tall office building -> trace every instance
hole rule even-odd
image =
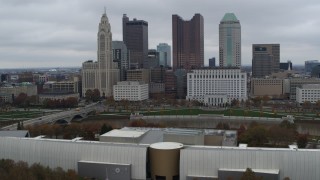
[[[165,67],[171,67],[171,47],[166,43],[161,43],[157,46],[157,50],[159,53],[159,64]]]
[[[215,67],[215,63],[216,65],[215,61],[216,63],[215,58],[215,57],[213,57],[209,59],[209,67]]]
[[[316,66],[320,65],[320,64],[319,60],[307,60],[309,61],[305,61],[305,74],[310,74],[313,68]]]
[[[186,21],[177,15],[172,15],[172,38],[173,45],[172,43],[173,49],[173,70],[180,69],[184,69],[188,70],[201,67],[204,65],[204,26],[203,22],[204,22],[202,15],[196,13],[190,21]]]
[[[97,36],[98,41],[97,44],[98,48],[97,53],[97,62],[87,61],[82,64],[82,74],[83,96],[85,94],[88,89],[94,90],[92,89],[98,89],[102,96],[112,96],[113,91],[113,87],[119,80],[119,69],[117,69],[117,63],[113,62],[112,55],[112,45],[111,47],[112,37],[111,28],[106,13],[104,13],[101,18],[99,25],[99,30]]]
[[[126,70],[128,70],[130,66],[130,54],[126,46],[123,41],[112,41],[113,58],[113,61],[118,63],[118,65],[120,72],[120,81],[125,81],[126,79]]]
[[[234,14],[235,13],[226,13],[223,18],[220,22],[219,27],[219,66],[224,67],[240,67],[241,65],[241,27],[240,22]]]
[[[159,61],[159,52],[157,50],[153,49],[149,49],[148,51],[148,55],[147,59],[144,63],[144,69],[149,69],[156,68],[160,66]]]
[[[148,53],[148,24],[146,21],[134,19],[131,22],[125,13],[122,20],[123,26],[123,40],[127,47],[130,52],[130,65],[134,68],[143,68],[143,64],[146,59],[147,59]]]
[[[278,72],[280,68],[280,44],[253,44],[252,49],[252,76],[255,77],[259,78],[264,77],[270,75],[275,72]]]
[[[280,70],[292,70],[293,69],[292,64],[292,63],[289,59],[287,62],[283,62],[281,63],[280,61]]]

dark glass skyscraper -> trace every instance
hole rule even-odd
[[[279,69],[280,57],[280,44],[253,44],[252,49],[252,76],[258,78],[262,78],[266,76],[270,75],[275,72],[278,72],[280,68]]]
[[[203,67],[204,63],[204,32],[203,17],[199,14],[195,14],[191,20],[187,21],[183,20],[180,16],[176,15],[172,15],[172,31],[173,63],[173,70],[180,69],[184,69],[188,70],[196,68]]]
[[[147,60],[148,54],[148,22],[141,20],[133,19],[131,22],[125,13],[122,20],[123,26],[123,40],[127,47],[130,52],[130,63],[132,69],[132,67],[139,68],[143,68],[143,62]]]

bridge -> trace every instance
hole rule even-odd
[[[84,107],[80,108],[73,109],[66,111],[64,111],[48,115],[23,121],[24,126],[31,125],[52,124],[67,124],[71,122],[72,121],[80,121],[85,118],[89,115],[96,111],[101,111],[104,109],[102,104],[98,102],[99,103],[93,103]],[[17,128],[17,123],[1,128],[3,130],[16,130]]]

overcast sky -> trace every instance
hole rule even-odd
[[[172,35],[171,18],[172,14],[177,14],[187,21],[196,13],[200,13],[204,17],[205,37],[205,65],[210,57],[214,57],[218,60],[218,24],[226,12],[234,12],[241,24],[242,38],[242,65],[251,65],[251,53],[252,44],[263,43],[280,43],[281,61],[291,60],[295,64],[304,64],[304,60],[320,59],[320,0],[269,0],[265,1],[249,0],[225,0],[221,1],[213,0],[0,0],[0,68],[54,67],[70,67],[81,66],[82,62],[91,59],[96,60],[96,38],[99,22],[105,5],[113,34],[113,40],[122,40],[122,15],[127,14],[130,19],[135,18],[144,20],[149,23],[149,49],[154,49],[160,43],[172,44]]]

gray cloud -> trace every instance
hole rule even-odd
[[[27,67],[49,67],[81,66],[82,62],[88,59],[96,59],[96,34],[101,15],[105,5],[112,30],[114,40],[122,40],[122,26],[121,22],[122,14],[126,13],[131,18],[143,19],[149,22],[149,48],[155,48],[158,43],[165,42],[171,44],[171,14],[177,14],[188,21],[196,12],[204,15],[205,29],[205,62],[209,58],[214,56],[218,59],[218,25],[225,12],[234,12],[240,21],[242,28],[242,64],[251,64],[251,48],[253,43],[281,43],[281,61],[290,59],[296,64],[303,64],[306,59],[320,59],[319,49],[320,45],[319,39],[320,35],[320,21],[318,17],[318,12],[320,8],[320,2],[315,0],[302,1],[294,0],[271,0],[265,1],[243,0],[239,1],[235,0],[216,1],[208,0],[195,1],[191,0],[110,0],[106,1],[96,0],[85,1],[81,0],[30,0],[26,1],[16,0],[0,0],[0,68]]]

